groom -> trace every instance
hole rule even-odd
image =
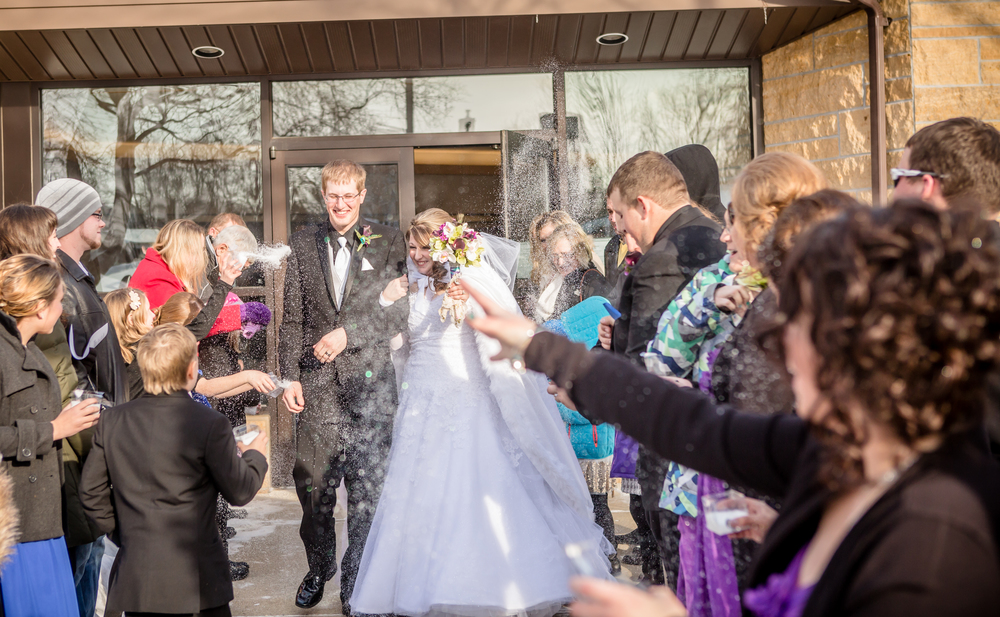
[[[334,509],[338,486],[343,478],[348,494],[348,545],[342,562],[341,595],[344,615],[350,615],[349,603],[367,536],[383,483],[397,401],[396,382],[389,354],[389,339],[407,327],[408,302],[386,303],[380,295],[390,281],[406,273],[406,249],[401,231],[365,220],[359,214],[366,195],[364,169],[353,161],[337,160],[322,169],[322,194],[329,220],[293,234],[284,290],[284,315],[279,334],[279,353],[282,377],[293,382],[284,392],[283,400],[291,412],[300,414],[297,425],[297,456],[292,475],[303,512],[300,535],[305,546],[309,570],[296,594],[296,607],[311,608],[322,599],[325,583],[337,572]]]

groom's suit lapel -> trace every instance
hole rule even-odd
[[[330,231],[327,223],[318,227],[316,235],[316,241],[319,258],[320,267],[326,282],[326,286],[331,304],[335,311],[337,310],[336,295],[329,256],[328,244],[330,240],[329,235]]]
[[[342,309],[346,304],[350,296],[354,281],[362,265],[365,253],[368,247],[360,245],[361,243],[356,234],[353,239],[355,247],[351,254],[351,262],[341,304]],[[364,226],[369,224],[364,218],[360,218],[355,229],[362,233]]]

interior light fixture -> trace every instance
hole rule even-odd
[[[224,50],[218,47],[212,46],[200,46],[193,49],[192,53],[195,57],[203,59],[217,59],[224,55]]]
[[[600,45],[611,46],[620,45],[624,43],[628,40],[628,36],[623,33],[604,33],[597,37],[596,40]]]

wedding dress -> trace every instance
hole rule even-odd
[[[535,373],[519,374],[507,363],[488,360],[498,349],[493,341],[474,332],[466,322],[456,328],[450,317],[444,324],[438,313],[444,296],[428,288],[428,278],[416,273],[411,264],[410,280],[417,288],[410,293],[409,354],[400,385],[400,399],[386,479],[365,548],[350,605],[353,613],[482,617],[522,614],[551,615],[572,598],[567,579],[579,572],[565,554],[565,544],[578,543],[590,572],[610,578],[606,556],[612,550],[593,520],[592,502],[562,422],[543,377]],[[490,265],[462,269],[462,276],[509,310],[518,310],[510,291]]]

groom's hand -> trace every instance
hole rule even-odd
[[[295,381],[285,388],[282,398],[287,408],[293,413],[298,413],[304,410],[304,397],[302,391],[302,387],[300,381]]]
[[[314,355],[320,362],[324,364],[329,362],[336,358],[347,346],[347,341],[346,332],[343,327],[339,327],[325,335],[318,343],[313,346],[314,351]]]

